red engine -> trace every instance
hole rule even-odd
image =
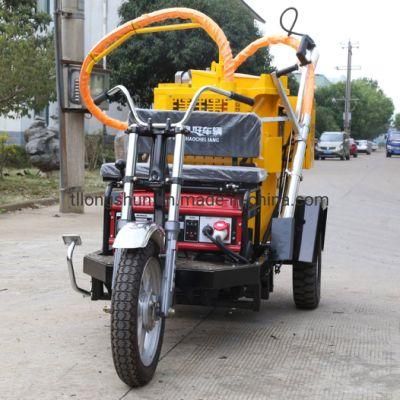
[[[181,197],[180,212],[180,232],[178,244],[178,249],[185,251],[219,251],[218,247],[208,238],[203,234],[203,228],[208,225],[213,228],[213,236],[219,238],[231,251],[240,252],[242,244],[243,218],[243,195],[214,194],[182,193]],[[152,191],[136,190],[132,206],[136,221],[154,221],[154,195]],[[116,222],[120,216],[123,200],[123,192],[113,192],[110,213],[110,229],[109,246],[113,244],[116,231]],[[169,198],[167,194],[166,199],[165,213],[167,213]]]

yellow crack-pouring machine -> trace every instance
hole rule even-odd
[[[203,13],[187,8],[170,8],[147,14],[126,23],[105,36],[90,52],[83,63],[80,79],[81,96],[89,112],[104,124],[126,132],[126,158],[102,166],[101,174],[108,183],[105,194],[102,249],[84,256],[83,271],[91,276],[91,290],[84,290],[77,285],[72,260],[74,248],[82,243],[79,235],[64,235],[64,241],[68,246],[68,267],[73,288],[95,300],[111,300],[111,339],[114,364],[119,377],[132,388],[143,385],[152,379],[159,359],[166,318],[174,314],[175,304],[186,304],[248,308],[257,311],[273,290],[274,276],[283,265],[292,265],[294,302],[298,308],[313,309],[319,305],[321,280],[321,255],[324,245],[327,203],[317,196],[310,201],[300,200],[298,194],[303,168],[312,168],[314,145],[314,71],[318,56],[316,45],[309,36],[280,35],[260,38],[233,57],[227,38],[218,25]],[[154,108],[138,109],[127,89],[119,84],[93,100],[90,91],[90,74],[95,64],[131,37],[156,32],[203,28],[218,47],[220,58],[207,70],[177,71],[174,83],[160,83],[154,90]],[[299,62],[287,68],[259,76],[240,74],[236,70],[261,47],[283,44],[294,49]],[[114,100],[116,94],[124,96],[130,110],[129,122],[114,120],[98,107],[101,102]],[[302,71],[298,97],[289,96],[286,74]],[[172,19],[184,21],[165,26],[158,23]]]

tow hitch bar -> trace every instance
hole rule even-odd
[[[77,292],[86,296],[91,296],[91,292],[83,289],[78,286],[76,280],[73,264],[73,254],[76,246],[83,244],[81,238],[79,235],[71,234],[67,234],[62,236],[64,244],[68,246],[67,255],[67,262],[69,275],[72,288]]]

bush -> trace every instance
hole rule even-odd
[[[3,178],[3,172],[5,165],[6,162],[9,157],[7,150],[7,146],[6,144],[8,137],[8,135],[4,134],[0,134],[0,179]]]
[[[0,134],[0,178],[3,178],[4,170],[6,167],[13,168],[26,168],[30,167],[29,158],[24,148],[20,146],[14,144],[10,145],[7,144],[8,136],[5,132],[4,134]]]
[[[27,168],[31,167],[31,163],[30,163],[28,154],[26,153],[25,148],[15,144],[6,146],[11,150],[12,156],[8,161],[7,160],[6,167],[21,169],[23,168]]]

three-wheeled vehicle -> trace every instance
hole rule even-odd
[[[158,362],[166,318],[174,314],[175,304],[239,307],[260,310],[261,299],[267,299],[273,290],[274,276],[284,263],[293,265],[293,293],[296,306],[305,309],[317,308],[320,298],[321,272],[321,252],[324,246],[327,204],[318,197],[311,202],[299,200],[298,194],[303,168],[311,168],[314,156],[314,115],[313,111],[314,69],[318,57],[315,43],[306,34],[299,40],[292,35],[265,37],[250,44],[234,58],[225,35],[216,23],[200,12],[185,8],[172,8],[147,14],[125,24],[110,33],[93,48],[83,63],[80,80],[81,94],[89,112],[105,124],[126,132],[126,158],[102,166],[101,175],[108,184],[105,193],[103,240],[101,249],[84,257],[83,271],[91,276],[91,291],[77,287],[72,260],[74,249],[81,241],[79,235],[64,235],[64,242],[69,245],[67,258],[71,281],[75,291],[92,296],[91,300],[110,300],[112,353],[117,373],[124,382],[133,387],[144,385],[151,380]],[[217,44],[221,58],[206,71],[194,70],[176,73],[174,83],[160,84],[154,91],[154,109],[138,109],[126,88],[119,85],[93,100],[90,93],[90,74],[95,64],[130,37],[139,34],[202,27]],[[273,44],[282,44],[295,48],[299,62],[283,70],[257,76],[236,73],[237,68],[258,49]],[[109,118],[97,105],[105,99],[112,100],[116,94],[123,94],[131,112],[129,123]],[[299,69],[302,73],[298,97],[291,97],[287,88],[287,74]],[[152,25],[168,19],[191,20],[182,24]]]

